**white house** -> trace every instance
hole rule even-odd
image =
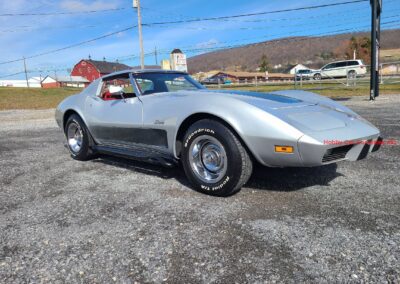
[[[289,74],[293,74],[292,75],[296,74],[299,70],[307,70],[311,69],[306,66],[302,64],[296,64],[298,65],[291,66],[289,70]]]
[[[26,80],[0,80],[0,87],[19,87],[24,88],[28,87]],[[29,86],[29,87],[34,88],[41,88],[41,81],[40,77],[33,77],[29,79],[28,78]]]
[[[85,78],[81,76],[60,76],[54,77],[50,76],[46,76],[43,80],[42,83],[42,87],[45,88],[50,88],[69,87],[85,88],[90,82]]]

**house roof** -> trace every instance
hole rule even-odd
[[[286,72],[288,72],[294,68],[298,66],[304,66],[305,68],[309,68],[305,65],[300,63],[299,64],[289,65],[286,70]]]
[[[214,76],[221,73],[224,74],[226,74],[235,77],[265,77],[266,75],[265,73],[261,72],[253,72],[235,71],[218,71]]]
[[[183,54],[183,52],[179,49],[175,49],[170,53],[173,54]]]
[[[263,78],[267,77],[266,73],[260,72],[243,72],[225,71],[219,71],[212,76],[215,76],[219,74],[226,74],[234,77],[241,78],[253,78],[257,76],[258,77],[263,77]],[[268,73],[268,78],[287,78],[289,79],[294,77],[294,76],[290,74],[278,73]]]
[[[84,60],[95,66],[98,71],[102,74],[107,74],[115,72],[120,71],[126,70],[132,68],[124,64],[113,62],[90,60],[92,59],[89,60]]]

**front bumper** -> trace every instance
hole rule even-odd
[[[298,142],[299,151],[303,165],[304,166],[318,166],[333,163],[344,160],[355,161],[366,158],[369,153],[379,150],[382,140],[378,133],[367,137],[342,141],[340,140],[332,140],[322,144],[318,145],[309,141],[307,141],[307,137],[300,138]]]

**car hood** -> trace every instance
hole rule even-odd
[[[223,94],[229,96],[234,96],[235,99],[242,101],[261,108],[275,109],[292,108],[296,108],[315,105],[315,102],[311,102],[298,98],[293,97],[278,93],[264,93],[245,91],[230,91],[218,90],[214,91],[208,90],[204,92],[210,92],[219,94]]]
[[[264,93],[241,91],[217,91],[212,91],[212,92],[229,96],[234,96],[236,99],[247,103],[265,111],[283,120],[307,133],[323,131],[333,129],[342,128],[347,126],[355,121],[361,121],[370,124],[361,117],[349,109],[328,98],[324,97],[308,92],[292,90],[286,91],[280,91],[268,93]]]

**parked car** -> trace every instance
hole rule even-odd
[[[303,70],[298,70],[296,73],[296,77],[295,77],[297,81],[304,80],[311,80],[309,79],[313,78],[313,71],[309,69],[301,69]]]
[[[224,82],[223,78],[217,77],[213,77],[211,78],[207,78],[201,81],[201,84],[206,85],[211,85],[224,84]]]
[[[330,63],[324,66],[319,70],[314,71],[313,76],[314,80],[320,80],[326,78],[343,78],[347,77],[352,79],[358,76],[365,75],[367,71],[365,66],[362,60],[347,60],[343,61],[339,61]]]
[[[208,194],[220,196],[228,196],[239,190],[251,177],[254,162],[271,167],[307,167],[324,165],[344,160],[354,161],[362,159],[379,148],[380,133],[378,129],[351,110],[330,99],[309,92],[294,90],[265,93],[234,91],[208,90],[185,73],[176,71],[144,70],[129,70],[111,74],[96,80],[80,93],[67,98],[60,103],[56,110],[56,121],[65,134],[68,148],[72,157],[77,160],[87,160],[95,157],[97,153],[127,157],[167,166],[182,165],[188,179],[196,190]]]

